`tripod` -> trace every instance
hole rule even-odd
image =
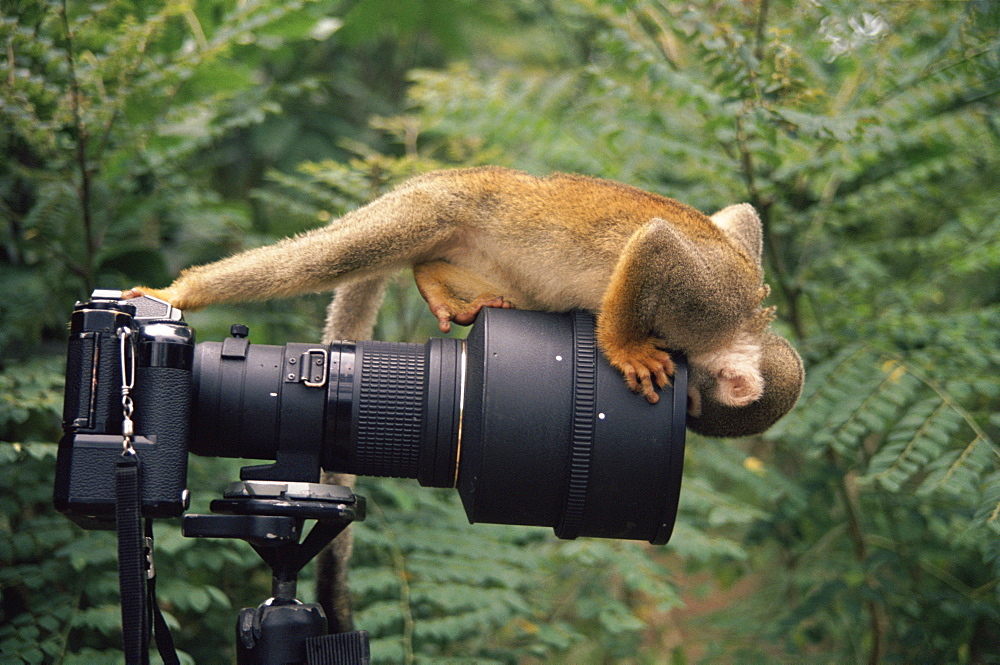
[[[272,597],[255,607],[240,610],[236,630],[237,665],[291,664],[316,665],[367,665],[370,661],[368,634],[363,630],[329,635],[326,616],[319,604],[303,604],[295,598],[298,573],[315,555],[352,522],[365,518],[365,501],[351,492],[347,487],[312,483],[247,480],[231,484],[220,499],[211,502],[212,515],[186,515],[183,521],[183,535],[191,537],[239,538],[247,541],[272,570]],[[304,522],[307,518],[317,520],[308,534],[300,543]]]

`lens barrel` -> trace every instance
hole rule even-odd
[[[423,345],[380,342],[339,342],[323,348],[305,344],[251,345],[244,337],[197,344],[194,363],[195,404],[190,450],[203,455],[273,459],[282,470],[264,467],[260,477],[278,479],[297,458],[318,461],[325,469],[365,475],[415,478],[424,486],[458,488],[470,522],[552,526],[560,537],[594,536],[667,542],[674,522],[679,493],[685,431],[686,366],[680,358],[672,386],[662,391],[656,406],[630,391],[596,346],[593,317],[585,313],[552,314],[517,310],[483,309],[467,340],[433,339]]]
[[[416,478],[425,486],[450,487],[455,485],[455,458],[461,412],[464,343],[458,340],[433,338],[423,345],[370,341],[333,343],[327,348],[301,344],[278,346],[248,344],[246,339],[231,338],[221,342],[204,342],[196,346],[194,366],[195,391],[191,451],[202,455],[279,460],[291,451],[327,469],[364,475]],[[283,471],[265,475],[269,479],[300,480]],[[316,369],[313,374],[302,373],[305,366]]]

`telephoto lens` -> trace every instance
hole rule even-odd
[[[661,391],[657,405],[629,391],[620,373],[610,366],[596,345],[593,316],[580,311],[562,314],[483,308],[466,340],[433,338],[425,344],[341,341],[327,347],[300,343],[277,346],[249,344],[244,328],[222,342],[204,342],[196,345],[193,374],[194,393],[190,451],[203,455],[277,460],[313,457],[325,469],[361,475],[414,478],[425,487],[457,487],[470,522],[550,526],[561,539],[588,536],[666,542],[673,528],[679,496],[685,436],[687,367],[679,355],[671,385]]]

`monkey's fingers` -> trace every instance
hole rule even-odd
[[[177,307],[184,308],[176,301],[178,300],[171,291],[170,289],[153,289],[143,286],[136,286],[122,292],[121,299],[130,299],[143,296],[149,296],[161,299],[166,301]]]
[[[166,302],[181,310],[197,310],[212,302],[211,299],[196,300],[190,290],[180,289],[173,285],[163,289],[153,289],[142,286],[138,286],[122,291],[121,299],[129,299],[144,296],[149,296],[157,298]]]
[[[656,379],[656,384],[660,389],[670,385],[670,378],[676,369],[669,353],[658,349],[654,349],[651,353],[651,362],[650,367]]]
[[[641,365],[633,365],[629,363],[625,363],[619,367],[623,374],[627,385],[633,392],[643,395],[650,403],[657,403],[659,399],[652,377],[651,372],[645,367]]]
[[[452,322],[462,325],[471,325],[475,320],[479,312],[483,307],[510,308],[514,306],[501,296],[484,295],[469,301],[457,297],[441,298],[433,296],[427,299],[431,311],[438,320],[440,330],[445,333],[449,332]]]
[[[656,388],[664,388],[670,384],[670,376],[674,373],[675,367],[669,353],[656,347],[660,340],[651,338],[643,342],[612,350],[606,350],[609,361],[623,373],[627,385],[634,392],[641,394],[651,403],[657,403],[659,399]]]

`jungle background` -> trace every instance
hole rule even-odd
[[[808,365],[808,381],[797,409],[765,435],[733,442],[688,436],[680,516],[667,547],[599,540],[557,541],[550,530],[468,524],[455,493],[396,480],[362,479],[370,516],[358,528],[352,576],[358,627],[372,631],[375,662],[550,663],[1000,663],[1000,221],[1000,4],[991,0],[876,2],[869,0],[562,0],[490,2],[471,0],[2,0],[0,16],[0,576],[0,653],[5,663],[106,663],[121,659],[114,535],[80,530],[51,508],[52,477],[60,427],[66,327],[72,304],[98,286],[165,285],[182,269],[328,222],[411,175],[442,167],[498,163],[540,174],[556,170],[615,178],[711,211],[742,200],[756,205],[765,225],[765,269],[781,332],[793,340]],[[184,540],[174,522],[157,526],[159,595],[186,663],[231,662],[234,614],[269,595],[269,572],[243,542]],[[249,324],[253,342],[318,340],[327,295],[284,301],[214,308],[188,316],[201,340],[222,339],[233,321]],[[387,297],[375,338],[422,342],[436,327],[404,274]],[[200,512],[238,472],[239,462],[191,457],[188,487]]]

